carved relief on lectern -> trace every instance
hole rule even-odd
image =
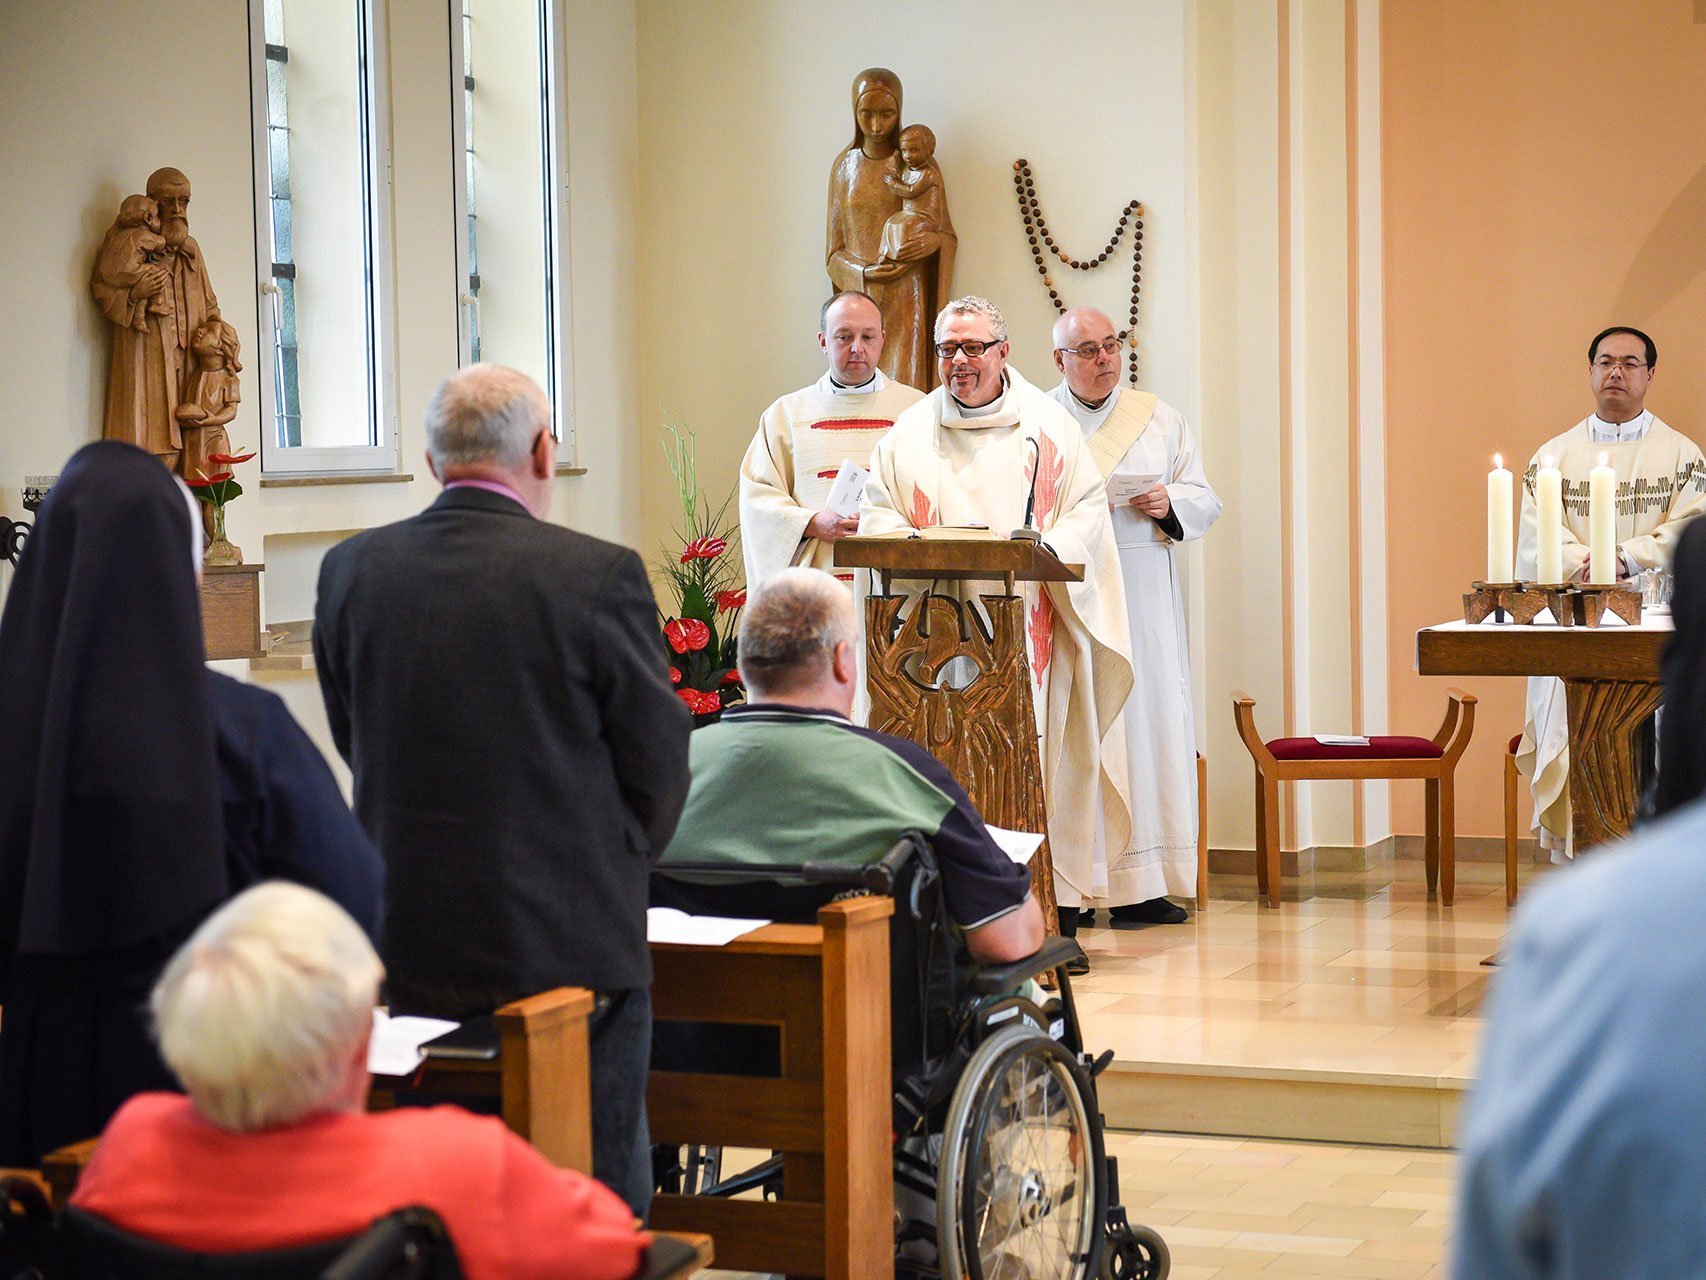
[[[920,596],[872,594],[866,601],[868,688],[871,701],[869,727],[909,739],[926,748],[948,768],[989,823],[1013,830],[1046,833],[1046,808],[1024,635],[1024,602],[1021,596],[979,596],[983,610],[948,596],[927,594]],[[1053,932],[1055,902],[1050,847],[1046,839],[1031,860],[1033,891]]]

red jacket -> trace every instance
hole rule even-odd
[[[139,1236],[200,1252],[225,1253],[284,1247],[355,1235],[380,1216],[407,1204],[425,1205],[442,1216],[468,1280],[539,1277],[560,1280],[621,1280],[636,1273],[651,1237],[635,1230],[630,1212],[617,1196],[585,1175],[557,1168],[495,1119],[475,1117],[457,1108],[405,1109],[382,1114],[326,1113],[288,1127],[244,1134],[223,1131],[199,1116],[183,1096],[155,1093],[136,1095],[114,1115],[71,1202]]]

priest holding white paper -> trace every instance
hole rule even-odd
[[[994,303],[970,296],[950,302],[936,319],[935,336],[941,385],[901,415],[874,451],[862,509],[862,535],[936,526],[984,525],[1001,533],[1029,524],[1062,562],[1085,566],[1082,583],[1023,583],[1032,698],[1038,722],[1050,845],[1062,932],[1071,932],[1079,905],[1107,897],[1104,847],[1127,849],[1131,822],[1122,710],[1133,683],[1124,597],[1103,479],[1076,424],[1061,406],[1007,365],[1007,324]],[[972,598],[989,583],[967,583],[961,597]]]
[[[852,573],[832,570],[833,542],[857,531],[859,494],[873,447],[901,411],[920,399],[920,391],[891,381],[877,368],[884,342],[883,317],[876,303],[864,293],[842,292],[825,304],[820,317],[819,344],[828,358],[829,370],[815,383],[778,399],[766,411],[740,466],[739,516],[748,590],[792,564],[830,570],[851,589]]]
[[[1706,510],[1706,459],[1697,445],[1645,409],[1644,400],[1656,376],[1657,351],[1653,340],[1639,330],[1619,326],[1602,331],[1590,344],[1590,387],[1596,399],[1596,413],[1541,446],[1525,473],[1516,573],[1524,581],[1615,581],[1649,568],[1668,570],[1675,544],[1686,522]],[[1518,768],[1532,780],[1536,830],[1542,847],[1551,851],[1555,862],[1574,855],[1570,842],[1568,723],[1563,682],[1550,677],[1529,680],[1526,722],[1517,757]],[[1613,473],[1599,482],[1614,485],[1614,523],[1609,552],[1596,564],[1591,553],[1590,496],[1594,472],[1603,466]]]
[[[1180,923],[1187,915],[1165,895],[1195,896],[1197,879],[1197,796],[1196,749],[1178,544],[1201,537],[1220,515],[1223,506],[1203,472],[1195,436],[1183,415],[1151,394],[1120,386],[1121,344],[1110,319],[1101,311],[1081,307],[1063,313],[1053,330],[1054,361],[1065,378],[1051,393],[1081,427],[1097,467],[1106,478],[1120,572],[1124,585],[1135,685],[1124,711],[1133,830],[1123,849],[1107,849],[1106,900],[1117,923]]]

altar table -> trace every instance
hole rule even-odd
[[[1574,848],[1581,849],[1628,835],[1640,794],[1635,734],[1661,702],[1660,658],[1673,630],[1669,616],[1646,616],[1639,625],[1624,625],[1609,618],[1598,627],[1449,622],[1417,631],[1417,673],[1432,676],[1555,676],[1564,680],[1567,697],[1570,754],[1569,780]]]

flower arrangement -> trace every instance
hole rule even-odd
[[[674,617],[660,611],[661,631],[670,678],[678,695],[700,724],[714,720],[725,706],[744,700],[745,691],[736,668],[739,613],[746,600],[738,556],[729,554],[735,534],[728,512],[732,494],[713,510],[697,484],[695,436],[666,421],[664,450],[681,506],[684,526],[676,531],[682,548],[665,556],[660,567],[672,590]]]
[[[187,477],[185,481],[194,495],[211,513],[208,544],[204,556],[204,562],[210,565],[239,565],[243,563],[241,550],[229,541],[226,535],[226,504],[243,493],[243,487],[236,481],[232,467],[251,460],[257,455],[251,451],[237,454],[214,452],[207,455],[208,461],[221,469],[210,475],[196,467],[194,477]]]

